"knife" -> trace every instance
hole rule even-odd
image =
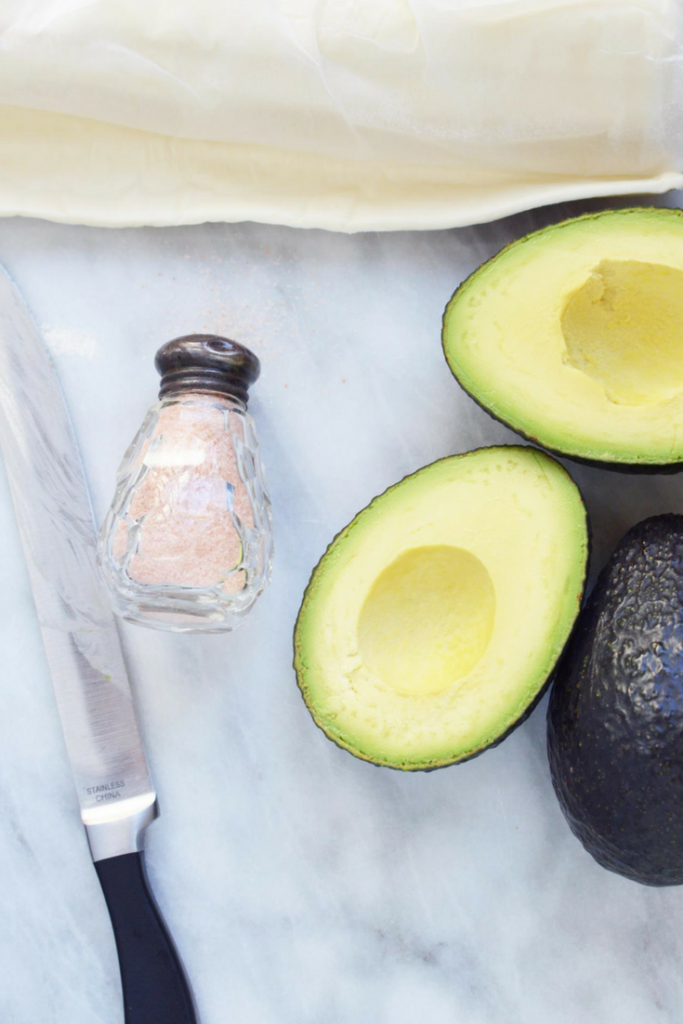
[[[143,832],[158,814],[157,801],[145,758],[117,628],[96,565],[96,532],[87,485],[76,439],[54,364],[20,293],[4,269],[0,267],[0,441],[65,739],[89,846],[113,926],[121,972],[126,1024],[197,1024],[193,1002],[179,957],[148,887],[143,858]]]

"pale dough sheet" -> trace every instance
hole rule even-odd
[[[128,225],[253,220],[347,231],[454,226],[488,220],[526,208],[565,199],[682,187],[681,21],[679,0],[199,0],[6,0],[0,6],[0,212],[89,224]]]

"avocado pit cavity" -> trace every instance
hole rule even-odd
[[[662,403],[674,397],[683,390],[683,272],[670,266],[633,260],[617,261],[605,259],[593,269],[584,284],[570,295],[562,313],[561,324],[566,349],[565,362],[601,384],[609,400],[615,404],[634,406]]]
[[[493,631],[496,603],[494,587],[488,570],[475,555],[463,549],[446,545],[435,545],[411,549],[400,554],[375,580],[361,609],[358,628],[359,651],[368,670],[386,685],[404,694],[425,695],[438,693],[470,672],[484,655]]]

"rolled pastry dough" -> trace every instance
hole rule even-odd
[[[681,185],[681,112],[675,99],[681,84],[681,10],[675,0],[191,0],[6,0],[0,11],[0,213],[33,215],[74,223],[125,225],[251,220],[346,230],[446,227],[488,220],[525,208],[570,198],[667,189]]]

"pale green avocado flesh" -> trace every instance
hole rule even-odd
[[[580,494],[566,471],[553,458],[530,447],[492,447],[440,460],[408,477],[375,499],[336,537],[312,574],[295,628],[295,666],[301,691],[316,723],[338,744],[365,760],[405,770],[432,768],[467,759],[495,743],[520,722],[541,693],[578,613],[585,575],[588,546],[586,514]]]
[[[513,243],[473,274],[456,292],[445,310],[442,340],[447,361],[459,382],[483,407],[514,429],[550,449],[576,458],[615,463],[653,465],[683,462],[683,215],[681,210],[652,208],[602,212],[545,228]]]

